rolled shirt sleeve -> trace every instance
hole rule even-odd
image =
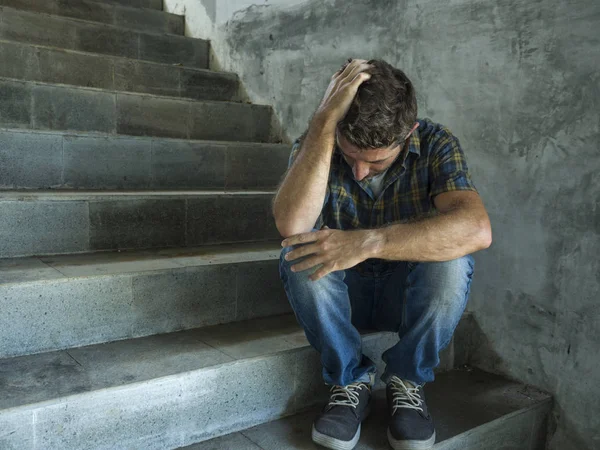
[[[299,153],[301,145],[301,141],[300,138],[299,138],[294,141],[289,157],[288,164],[288,170],[290,169],[297,157]]]
[[[470,174],[467,164],[465,155],[461,147],[458,139],[449,133],[445,133],[434,143],[430,164],[430,179],[429,194],[432,199],[441,193],[453,191],[477,191]]]

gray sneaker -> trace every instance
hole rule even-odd
[[[359,441],[361,429],[361,422],[369,415],[370,407],[371,387],[369,383],[360,382],[344,386],[332,386],[330,400],[313,424],[312,433],[312,440],[316,443],[328,448],[336,450],[352,450]]]
[[[386,391],[389,411],[391,416],[387,433],[389,442],[394,450],[424,450],[431,449],[435,442],[436,435],[432,418],[428,411],[422,387],[393,376],[387,386]]]

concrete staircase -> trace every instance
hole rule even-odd
[[[172,449],[195,444],[204,449],[312,448],[307,439],[311,412],[301,413],[326,398],[317,354],[311,349],[292,315],[278,276],[279,239],[269,211],[272,193],[286,166],[290,146],[281,144],[271,107],[245,103],[236,74],[209,71],[209,42],[183,37],[183,18],[161,11],[161,0],[0,0],[0,449]],[[442,360],[440,381],[433,385],[432,404],[441,427],[441,448],[542,449],[549,397],[491,375],[451,370],[468,362],[473,342],[471,317],[466,315]],[[375,359],[397,338],[386,332],[364,335],[365,352]],[[380,434],[366,435],[362,448],[383,448]],[[299,412],[299,417],[260,425]],[[507,442],[503,436],[520,436]]]

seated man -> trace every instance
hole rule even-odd
[[[472,182],[458,139],[445,127],[427,120],[418,120],[414,87],[404,73],[383,61],[349,60],[332,78],[329,87],[305,134],[294,144],[287,173],[278,191],[273,204],[277,228],[284,238],[280,272],[289,301],[311,345],[320,353],[325,383],[331,386],[331,398],[313,424],[312,435],[314,442],[333,449],[353,449],[360,436],[361,422],[367,417],[376,365],[362,353],[359,328],[396,331],[401,339],[381,356],[387,367],[381,378],[386,383],[389,412],[388,440],[394,449],[428,449],[436,442],[434,426],[425,401],[423,385],[434,380],[433,370],[439,363],[439,352],[448,345],[466,305],[473,271],[473,260],[470,254],[491,245],[491,230],[488,216]]]

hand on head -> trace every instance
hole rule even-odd
[[[360,59],[349,59],[333,76],[315,116],[319,117],[325,124],[334,127],[342,120],[348,111],[357,92],[360,85],[372,77],[367,71],[373,67],[366,60]]]

